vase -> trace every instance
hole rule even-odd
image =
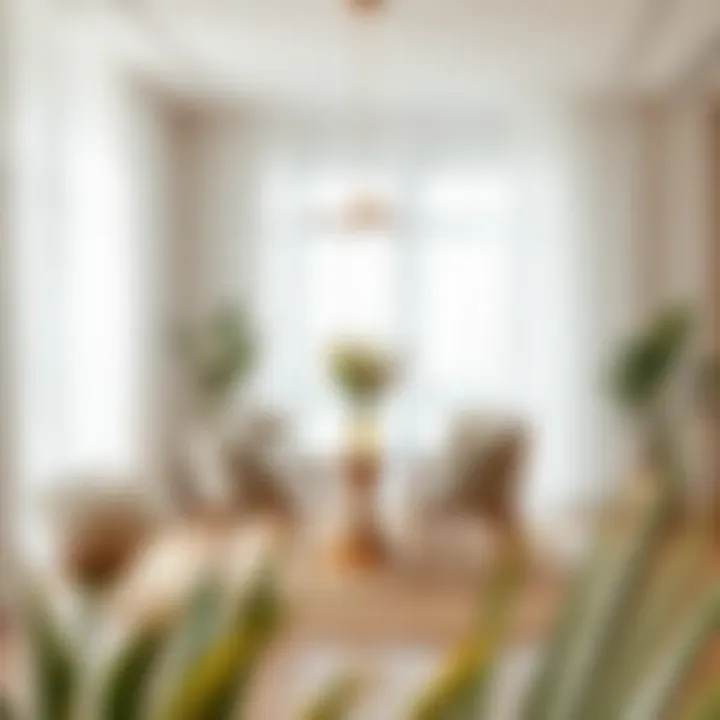
[[[377,407],[372,404],[354,405],[350,410],[347,422],[347,435],[341,458],[340,469],[343,482],[344,506],[344,520],[336,550],[336,557],[341,566],[353,569],[371,568],[382,564],[387,556],[387,548],[379,519],[379,490],[382,467],[382,449],[380,439],[380,419]]]

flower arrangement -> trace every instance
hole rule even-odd
[[[356,340],[337,343],[332,349],[330,355],[330,370],[333,379],[344,395],[354,403],[361,404],[376,402],[386,392],[396,376],[396,364],[389,352],[370,343]]]

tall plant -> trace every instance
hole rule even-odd
[[[665,532],[673,499],[663,490],[630,526],[621,530],[615,523],[604,528],[590,557],[571,584],[528,686],[517,690],[521,695],[520,709],[509,720],[667,720],[678,718],[701,720],[711,708],[718,708],[716,688],[701,688],[698,693],[687,693],[693,669],[713,642],[720,640],[720,581],[711,573],[709,546],[701,536],[691,537],[669,549]],[[495,717],[497,683],[493,682],[507,657],[500,640],[507,629],[507,620],[490,611],[476,636],[448,661],[411,713],[411,720],[484,720]],[[507,585],[495,583],[487,589],[490,605],[499,597],[506,613],[511,611]],[[509,597],[517,597],[523,584],[517,575]]]
[[[618,404],[641,430],[645,453],[656,477],[665,482],[677,493],[682,492],[683,480],[678,439],[679,429],[674,426],[677,399],[687,399],[688,392],[672,392],[678,390],[684,391],[684,374],[680,373],[692,333],[694,322],[693,315],[687,307],[676,305],[662,309],[637,336],[628,341],[618,354],[611,374],[611,389]]]
[[[203,410],[216,412],[222,410],[227,404],[238,384],[247,377],[253,366],[257,356],[256,339],[246,313],[236,307],[226,306],[215,310],[200,322],[178,326],[175,335],[175,346],[182,370]]]
[[[672,306],[661,310],[650,323],[620,349],[613,370],[611,383],[614,396],[621,406],[633,414],[656,413],[663,410],[662,404],[666,401],[669,382],[683,357],[691,334],[693,319],[691,312],[684,306]]]

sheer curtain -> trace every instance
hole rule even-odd
[[[522,190],[519,160],[510,137],[499,143],[472,141],[461,148],[451,133],[439,133],[424,148],[409,141],[400,151],[386,139],[386,155],[372,161],[341,153],[323,153],[300,134],[293,140],[291,131],[282,141],[283,152],[269,143],[267,163],[262,166],[264,230],[260,244],[260,281],[256,284],[269,354],[260,385],[265,396],[290,409],[298,423],[300,445],[311,452],[327,452],[337,445],[342,410],[328,380],[324,360],[332,340],[349,335],[369,337],[394,347],[403,366],[403,380],[387,411],[390,452],[413,453],[438,451],[454,415],[464,409],[520,414],[524,394],[518,386],[517,370],[523,354],[525,286],[518,276],[522,264],[518,217]],[[393,217],[386,230],[351,236],[328,230],[315,221],[318,213],[336,207],[355,189],[362,191],[369,187],[386,199]]]
[[[131,482],[140,475],[147,479],[151,403],[147,385],[150,324],[156,313],[147,281],[152,248],[162,240],[149,224],[153,214],[143,202],[150,191],[153,156],[144,139],[144,116],[152,111],[118,59],[103,50],[101,38],[66,37],[60,33],[44,44],[42,61],[26,90],[34,103],[22,121],[28,139],[17,149],[26,175],[16,197],[18,218],[17,296],[19,360],[17,393],[20,412],[17,428],[22,542],[34,558],[46,559],[48,496],[63,484],[81,477],[102,482]]]
[[[264,357],[257,389],[263,399],[284,409],[297,421],[299,447],[310,453],[328,453],[338,446],[342,411],[326,376],[324,360],[328,344],[339,334],[366,333],[393,344],[403,361],[403,381],[387,407],[387,438],[391,455],[420,459],[438,454],[455,416],[466,410],[515,417],[530,431],[532,449],[524,502],[531,513],[546,514],[567,504],[581,503],[605,489],[624,461],[617,422],[602,396],[602,374],[614,340],[630,327],[635,271],[628,269],[636,239],[637,189],[630,180],[638,160],[635,118],[620,113],[606,118],[562,104],[504,116],[498,121],[391,124],[374,132],[375,152],[352,153],[348,136],[306,123],[279,122],[236,128],[246,144],[251,136],[261,197],[253,298],[264,337]],[[352,187],[383,192],[394,212],[388,231],[364,238],[328,234],[314,220],[318,205],[335,202]]]

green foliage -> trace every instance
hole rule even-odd
[[[160,709],[154,716],[161,720],[222,720],[233,717],[245,694],[264,651],[275,635],[282,617],[281,606],[274,576],[270,571],[262,571],[246,591],[238,607],[215,630],[197,608],[217,608],[211,592],[198,594],[196,607],[191,609],[187,617],[196,626],[189,632],[183,633],[188,642],[184,645],[187,652],[169,687],[170,691]]]
[[[140,720],[143,716],[152,679],[152,671],[159,656],[165,640],[165,634],[161,628],[148,627],[127,638],[110,667],[99,694],[97,717],[106,720]]]
[[[28,634],[34,650],[32,654],[32,675],[35,688],[33,695],[34,707],[38,720],[69,720],[73,717],[75,697],[78,689],[80,664],[75,650],[49,607],[39,595],[31,594],[26,600]]]
[[[216,577],[208,576],[200,581],[190,596],[180,621],[168,641],[168,661],[163,670],[166,683],[170,688],[179,682],[183,676],[190,672],[199,655],[206,650],[212,640],[218,636],[227,622],[227,600],[222,585]]]
[[[97,668],[86,665],[81,655],[68,642],[59,625],[39,598],[33,599],[27,617],[32,657],[35,664],[33,695],[38,720],[228,720],[234,718],[263,653],[274,637],[283,613],[273,571],[263,570],[243,589],[241,598],[229,598],[218,582],[210,580],[203,583],[193,595],[179,624],[173,626],[158,625],[146,626],[129,633],[96,679]],[[10,716],[10,704],[2,710]]]
[[[696,539],[687,540],[672,563],[665,562],[665,540],[670,507],[667,494],[663,494],[627,532],[621,533],[614,527],[601,534],[597,551],[581,574],[565,608],[560,612],[558,625],[528,694],[521,720],[613,720],[626,717],[653,720],[660,718],[678,689],[681,678],[718,629],[708,588],[703,589],[701,569],[706,559]],[[703,592],[700,604],[691,602],[695,592]]]
[[[687,720],[717,720],[720,716],[720,679],[715,678],[709,686],[703,689],[697,701],[694,706],[687,715]]]
[[[720,630],[720,583],[707,575],[708,546],[702,534],[685,538],[668,553],[667,532],[672,516],[673,495],[658,491],[653,501],[637,512],[635,520],[601,527],[595,549],[573,583],[526,694],[518,720],[666,720],[670,708],[686,709],[681,702],[689,671]],[[102,672],[91,693],[93,714],[80,714],[82,691],[88,687],[85,670],[66,635],[39,600],[29,605],[28,621],[36,668],[37,720],[232,720],[242,717],[255,674],[285,615],[274,571],[264,568],[236,596],[212,578],[201,584],[191,597],[179,621],[165,626],[146,626],[128,635]],[[486,583],[475,627],[404,716],[412,720],[481,720],[491,717],[497,674],[510,644],[510,635],[525,578],[526,556],[521,542],[507,542]],[[346,720],[352,715],[365,685],[357,676],[344,673],[327,686],[299,716],[306,720]],[[688,700],[692,720],[709,720],[718,707],[717,689]]]
[[[662,311],[653,319],[648,328],[632,339],[620,353],[612,374],[612,385],[613,393],[623,407],[636,411],[646,409],[659,397],[671,374],[681,358],[687,344],[692,326],[692,315],[685,307],[670,307]]]
[[[4,696],[0,694],[0,720],[14,720],[15,716],[13,711],[12,706],[8,699]]]
[[[668,555],[667,532],[673,497],[664,491],[629,527],[606,526],[599,535],[596,547],[568,590],[564,607],[560,610],[554,631],[550,634],[516,720],[663,720],[682,693],[689,671],[720,630],[720,584],[708,583],[706,575],[709,548],[705,537],[688,537]],[[488,587],[489,599],[474,638],[455,651],[436,679],[421,695],[410,713],[412,720],[483,720],[492,716],[493,667],[500,662],[513,599],[520,585],[499,573]],[[696,712],[713,706],[717,699],[708,694]]]
[[[256,359],[256,349],[255,338],[245,313],[233,307],[225,307],[216,310],[202,322],[192,326],[185,326],[178,329],[175,338],[175,347],[185,373],[203,401],[212,406],[224,403],[238,383],[248,375]]]
[[[488,709],[492,684],[514,614],[514,609],[522,583],[524,564],[522,549],[516,543],[510,543],[499,558],[490,576],[486,589],[482,594],[484,601],[474,633],[454,651],[448,661],[444,663],[436,680],[423,691],[414,704],[410,712],[410,720],[472,720],[483,715]]]
[[[351,673],[344,673],[333,679],[309,705],[301,715],[302,720],[343,720],[349,716],[354,709],[361,695],[365,684],[359,675]]]
[[[351,401],[358,402],[374,402],[387,390],[395,375],[395,364],[390,356],[386,352],[367,343],[357,341],[340,343],[330,352],[330,369],[331,375],[336,384]]]

